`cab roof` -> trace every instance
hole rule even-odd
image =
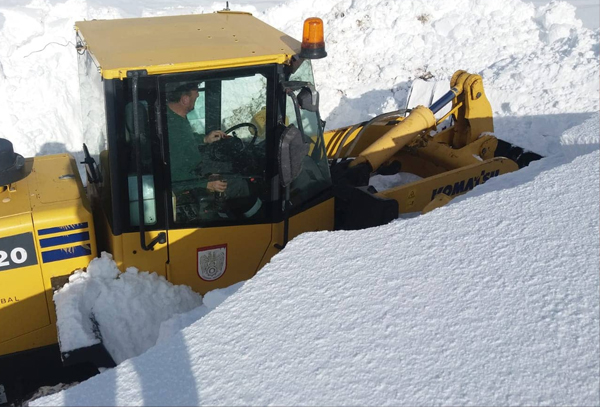
[[[292,57],[300,51],[300,42],[281,32],[247,13],[239,12],[218,12],[205,14],[110,20],[97,20],[76,22],[75,28],[80,39],[97,64],[104,79],[125,78],[129,70],[147,70],[148,74],[158,74],[277,63],[289,63]]]

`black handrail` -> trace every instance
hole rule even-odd
[[[132,78],[133,122],[135,145],[135,159],[138,201],[138,216],[139,222],[140,244],[143,251],[152,251],[157,243],[165,244],[166,240],[166,236],[164,232],[159,233],[150,243],[149,245],[146,245],[145,232],[145,217],[143,195],[142,161],[141,156],[141,141],[139,125],[138,96],[138,81],[140,72],[136,71],[129,71],[128,76]]]

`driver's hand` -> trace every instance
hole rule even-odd
[[[226,136],[226,135],[223,131],[219,130],[214,130],[207,134],[204,138],[204,142],[205,144],[209,144],[227,137]]]
[[[211,181],[207,183],[207,190],[211,192],[217,192],[222,193],[223,191],[224,193],[227,188],[227,181],[225,180],[218,180],[214,181]]]

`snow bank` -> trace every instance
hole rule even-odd
[[[493,179],[450,204],[421,217],[362,231],[308,233],[300,236],[218,308],[165,343],[152,348],[146,353],[62,393],[33,402],[37,405],[598,405],[599,338],[599,158],[598,144],[592,151],[574,158],[565,153],[534,163],[524,170]],[[583,138],[600,133],[597,115],[569,134]]]
[[[551,153],[563,131],[584,121],[588,112],[598,111],[598,78],[599,32],[581,28],[581,21],[575,19],[572,5],[558,1],[536,8],[531,4],[515,0],[494,3],[484,0],[408,0],[400,2],[357,0],[295,0],[260,12],[266,5],[278,3],[265,1],[250,5],[231,4],[232,9],[249,11],[290,35],[301,39],[302,19],[315,15],[324,18],[328,58],[315,62],[315,77],[322,96],[322,116],[332,128],[367,119],[382,112],[404,107],[411,81],[429,73],[437,80],[448,80],[455,70],[462,69],[482,74],[495,117],[497,134],[502,138],[545,155]],[[1,136],[12,141],[16,151],[26,156],[67,151],[79,155],[83,147],[73,24],[83,19],[165,15],[210,12],[223,8],[224,2],[179,1],[176,7],[164,0],[125,3],[112,0],[67,0],[63,2],[17,2],[0,5],[0,119]]]
[[[0,105],[0,137],[11,140],[16,151],[25,156],[53,154],[67,151],[77,156],[81,155],[83,140],[81,126],[81,114],[74,26],[75,21],[98,19],[106,19],[213,12],[224,8],[226,2],[179,0],[176,6],[166,0],[133,1],[99,0],[33,1],[12,1],[0,3]],[[235,9],[256,13],[274,1],[260,1],[253,5],[244,5]]]
[[[432,80],[447,81],[457,69],[482,74],[487,95],[494,111],[496,136],[543,155],[556,153],[559,138],[566,129],[581,123],[599,108],[599,85],[598,64],[600,31],[581,28],[581,21],[576,19],[573,6],[565,2],[556,1],[536,9],[532,4],[516,0],[493,2],[485,0],[459,0],[351,1],[297,0],[265,11],[264,19],[296,38],[301,38],[302,19],[318,14],[325,22],[325,36],[328,58],[314,62],[316,82],[321,93],[322,116],[327,120],[329,129],[370,118],[385,111],[404,108],[411,83],[415,78],[432,76]]]
[[[203,298],[203,302],[202,306],[195,308],[188,312],[175,314],[173,317],[161,323],[158,337],[156,343],[162,343],[167,341],[182,330],[206,315],[213,310],[243,286],[244,282],[240,282],[226,288],[213,290],[206,293]]]
[[[56,309],[61,350],[65,352],[99,343],[100,338],[116,363],[138,355],[155,345],[158,339],[161,323],[174,315],[187,312],[202,305],[202,297],[186,286],[175,286],[156,273],[140,272],[131,266],[124,273],[120,273],[111,255],[103,252],[101,257],[91,261],[86,272],[79,270],[69,277],[69,282],[54,295]]]

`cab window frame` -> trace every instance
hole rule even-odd
[[[130,208],[128,177],[131,166],[130,148],[126,139],[126,105],[131,102],[131,78],[104,80],[105,98],[110,179],[111,213],[105,210],[108,222],[111,227],[113,235],[119,235],[126,233],[139,232],[140,226],[132,224],[129,208]],[[163,203],[164,197],[164,183],[161,174],[163,170],[160,147],[155,121],[155,104],[158,96],[157,87],[157,78],[153,76],[140,76],[138,87],[146,88],[147,96],[139,99],[148,102],[148,108],[150,152],[154,187],[154,196],[156,215],[156,219],[154,223],[144,225],[145,231],[158,231],[166,229],[166,215]]]
[[[276,146],[272,141],[275,137],[276,117],[273,113],[276,109],[277,65],[272,64],[249,67],[231,68],[217,70],[203,71],[158,75],[158,87],[161,123],[162,141],[165,165],[164,169],[166,210],[168,229],[212,228],[217,227],[273,223],[277,217],[277,196],[274,190],[272,181],[275,176],[269,163],[276,159],[277,155]],[[176,222],[174,214],[175,209],[172,198],[171,165],[167,119],[166,84],[174,82],[204,82],[204,87],[210,87],[210,80],[217,80],[233,79],[241,77],[251,77],[258,74],[265,76],[266,82],[265,163],[264,167],[265,175],[264,183],[269,189],[267,198],[263,203],[265,207],[264,216],[259,219],[242,219],[238,218],[232,219],[194,220],[187,222]],[[205,113],[205,129],[210,132],[221,120],[221,103],[220,94],[218,94],[218,117],[208,118]],[[208,100],[205,93],[205,108],[212,102],[217,100]]]

